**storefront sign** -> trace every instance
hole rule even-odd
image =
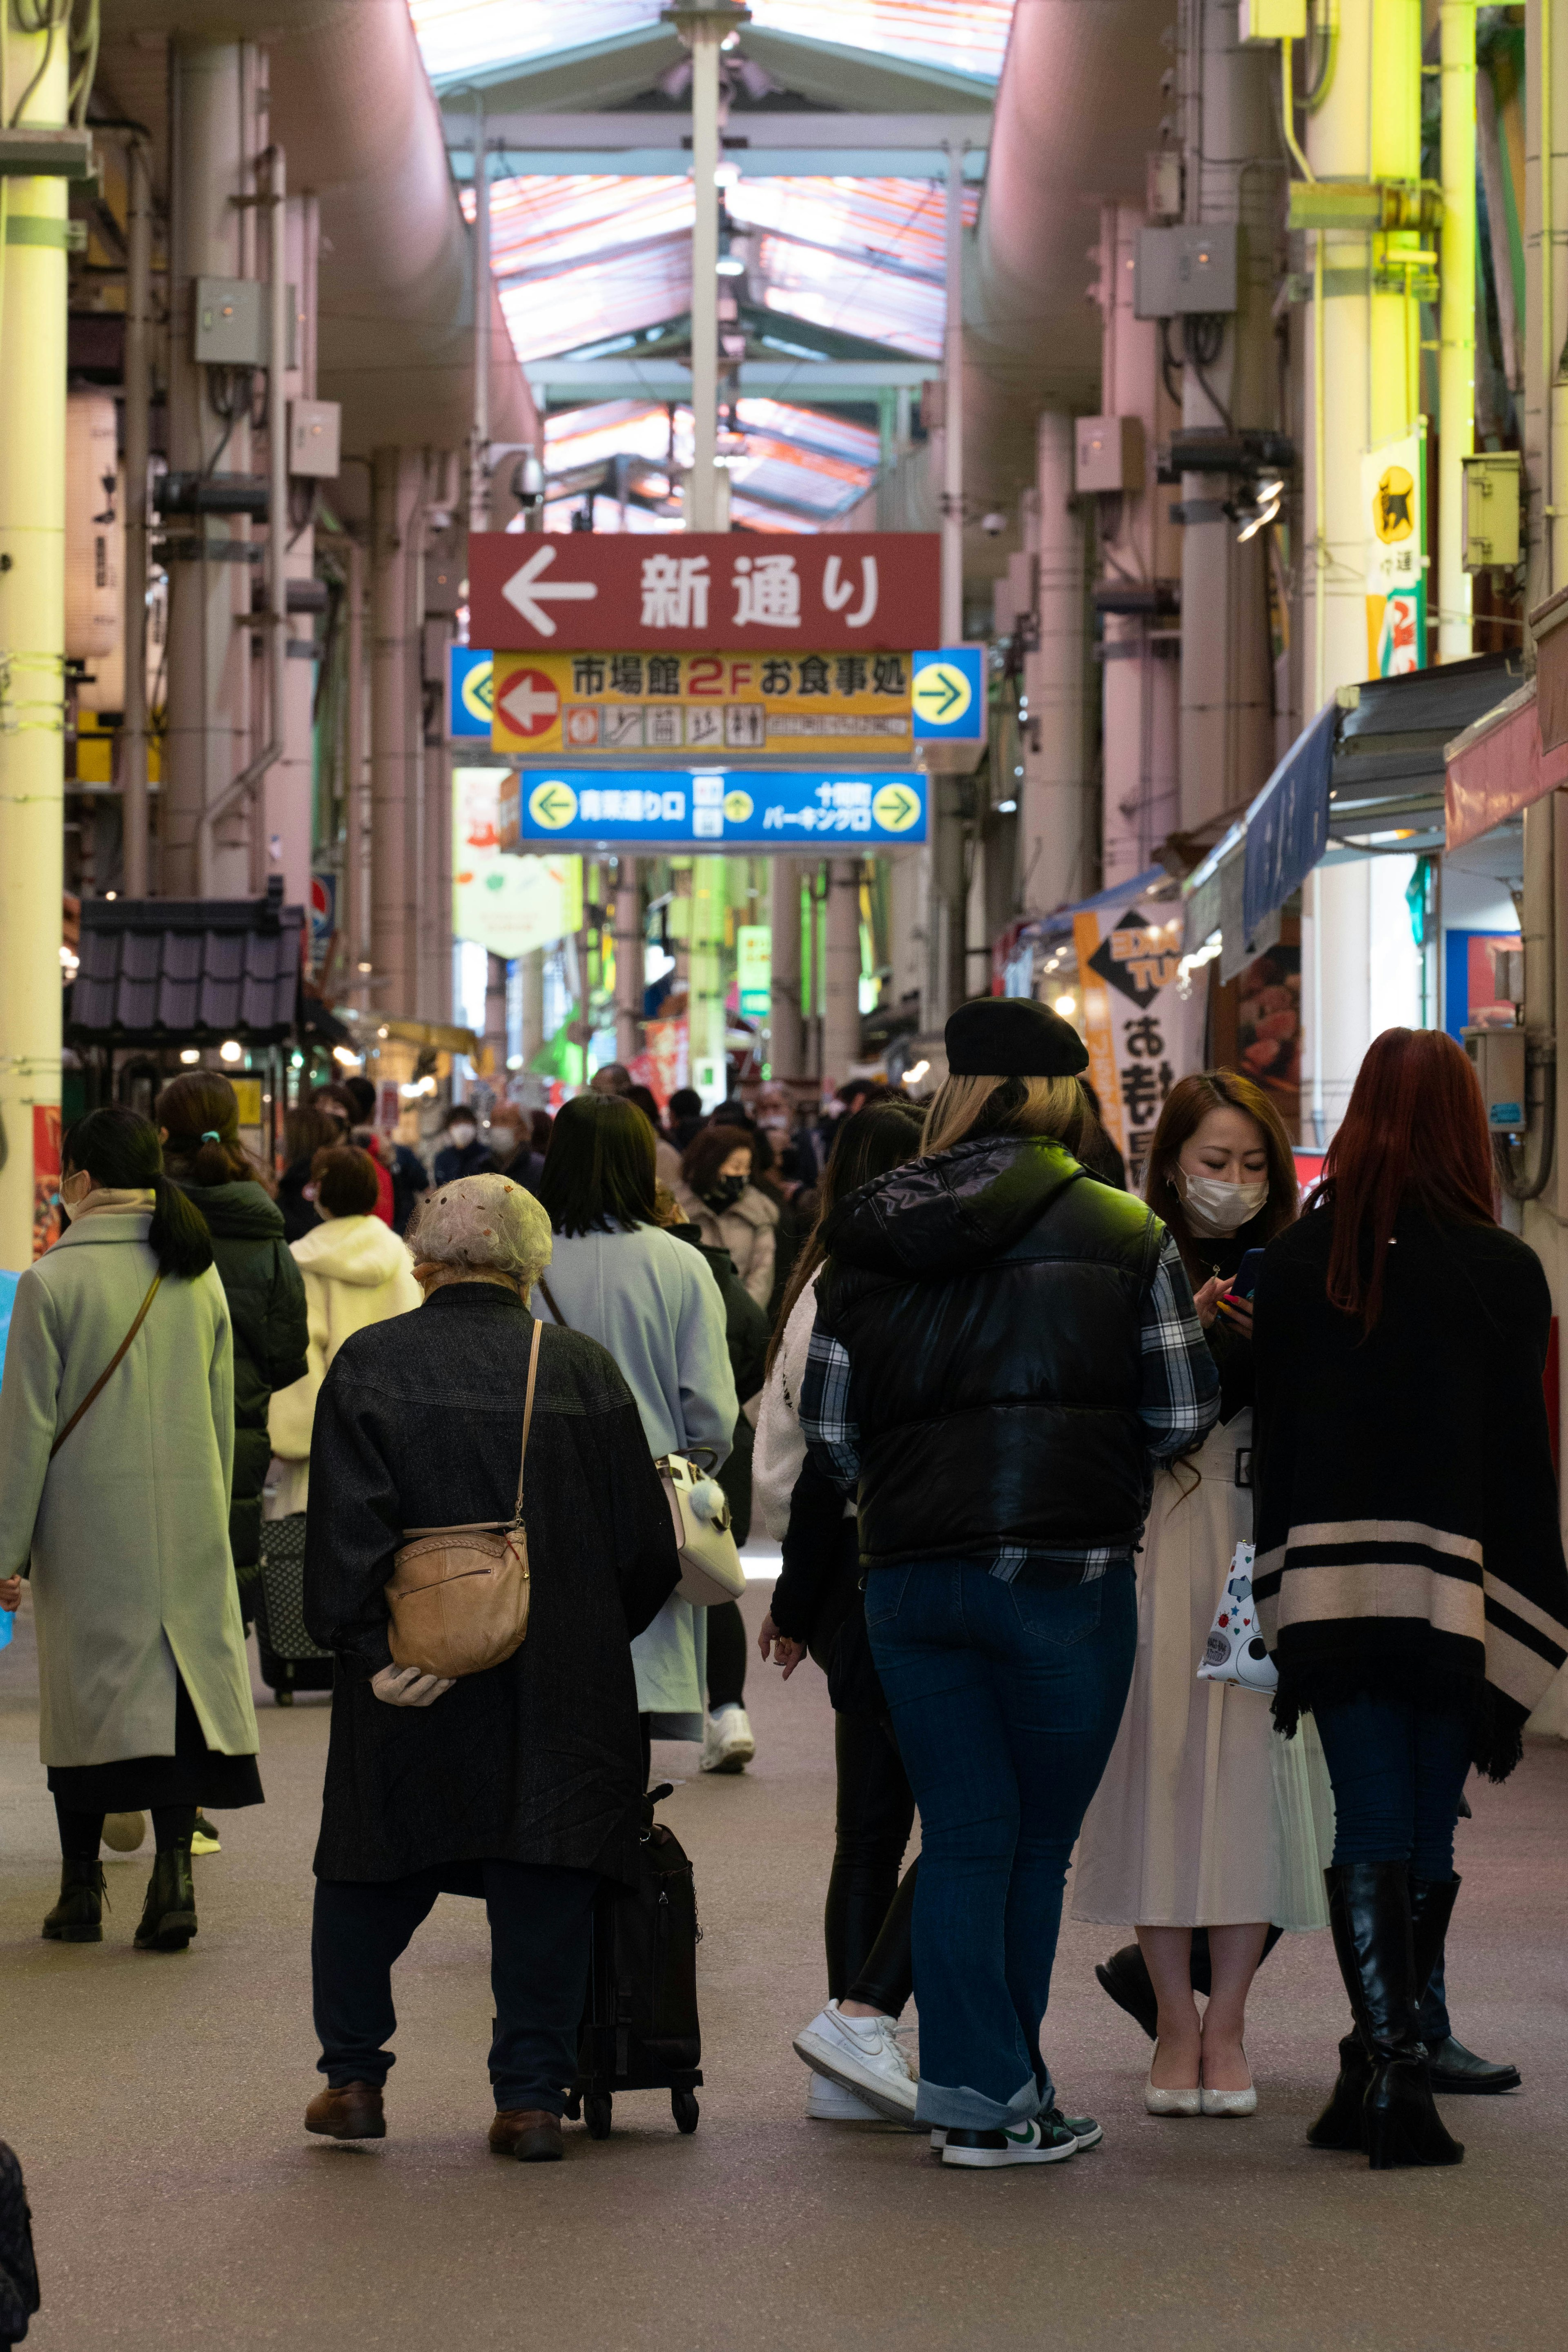
[[[1183,997],[1179,974],[1184,936],[1184,913],[1133,902],[1116,911],[1083,911],[1073,919],[1090,1081],[1099,1096],[1103,1127],[1127,1160],[1129,1188],[1142,1192],[1152,1133],[1164,1102],[1177,1078],[1202,1066],[1206,992],[1201,981]]]
[[[448,648],[448,734],[455,739],[489,739],[491,731],[491,694],[492,654],[464,646]]]
[[[919,741],[984,742],[987,733],[988,715],[984,677],[985,651],[981,646],[963,646],[931,652],[917,652],[913,656],[912,704],[915,739]]]
[[[833,533],[793,538],[787,547],[744,533],[639,535],[578,533],[536,535],[491,532],[470,538],[470,633],[475,644],[555,653],[608,646],[646,652],[787,651],[802,646],[838,651],[894,651],[932,642],[940,631],[940,541],[934,533]]]
[[[833,855],[833,845],[915,845],[926,839],[927,777],[918,772],[715,769],[710,772],[544,770],[531,768],[503,782],[499,820],[500,837],[523,845],[586,842],[798,854],[813,845]]]
[[[1367,453],[1362,459],[1363,497],[1367,532],[1366,606],[1369,672],[1373,677],[1403,674],[1426,666],[1426,421],[1423,417],[1408,434]]]
[[[492,741],[497,751],[545,758],[641,753],[715,756],[731,751],[908,761],[912,751],[910,654],[855,651],[847,653],[502,653],[496,656]]]
[[[771,929],[769,926],[743,925],[736,929],[738,1011],[744,1019],[765,1020],[769,1014],[771,999]]]

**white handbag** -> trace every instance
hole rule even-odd
[[[672,1454],[655,1462],[671,1510],[682,1571],[676,1594],[695,1607],[710,1607],[741,1598],[745,1589],[745,1576],[733,1535],[729,1503],[718,1483],[687,1456]]]
[[[1197,1678],[1226,1683],[1262,1693],[1272,1693],[1278,1686],[1278,1671],[1268,1652],[1259,1629],[1251,1580],[1256,1548],[1250,1543],[1237,1543],[1226,1584],[1207,1638],[1204,1660],[1197,1671]]]

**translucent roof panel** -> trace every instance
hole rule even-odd
[[[993,79],[1000,73],[1015,0],[751,0],[752,19],[761,27],[876,51]],[[577,0],[568,8],[558,0],[409,0],[427,71],[437,84],[517,60],[520,65],[657,24],[664,0]]]

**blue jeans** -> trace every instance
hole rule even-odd
[[[921,2042],[918,2122],[984,2130],[1026,2120],[1054,2103],[1053,2085],[1038,2048],[1058,1937],[1066,1870],[1086,1810],[1110,1758],[1130,1685],[1136,1645],[1136,1593],[1130,1564],[1080,1585],[1057,1590],[1000,1581],[976,1561],[925,1560],[872,1571],[866,1580],[866,1615],[870,1642],[921,1818],[921,1851],[913,1922],[913,1966]]]
[[[1334,1863],[1408,1862],[1412,1878],[1426,1883],[1453,1878],[1453,1833],[1470,1759],[1471,1728],[1464,1715],[1423,1710],[1403,1701],[1363,1696],[1312,1710],[1333,1787],[1336,1813]]]

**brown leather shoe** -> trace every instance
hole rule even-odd
[[[309,2104],[305,2115],[305,2130],[342,2141],[385,2137],[382,2086],[359,2081],[337,2088],[326,2087],[318,2092]]]
[[[561,2161],[564,2157],[564,2144],[559,2117],[548,2111],[535,2110],[498,2111],[489,2131],[489,2150],[529,2163]]]

